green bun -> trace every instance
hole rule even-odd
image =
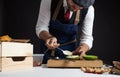
[[[80,56],[78,55],[70,55],[66,56],[66,59],[75,60],[79,60],[80,58]]]
[[[94,60],[98,59],[98,56],[92,55],[87,55],[83,56],[84,59],[89,60]]]

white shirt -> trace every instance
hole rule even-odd
[[[50,7],[51,9],[51,0],[41,0],[41,4],[39,13],[38,20],[36,26],[36,33],[39,38],[39,35],[42,30],[43,31],[48,31],[49,33],[49,28],[48,28],[50,20],[51,14],[50,10],[51,11]],[[92,6],[91,5],[88,9],[88,11],[83,22],[82,33],[82,35],[80,39],[81,40],[80,44],[83,43],[87,44],[89,47],[90,49],[92,46],[93,42],[93,38],[92,34],[93,30],[94,14],[94,7]],[[64,1],[63,7],[67,7],[64,5],[67,5],[65,1],[65,0]],[[72,12],[71,13],[72,15]]]

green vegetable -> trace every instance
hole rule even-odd
[[[76,60],[80,59],[80,56],[78,55],[70,55],[66,56],[66,58],[72,60]]]
[[[98,56],[92,55],[87,55],[83,56],[84,59],[89,60],[94,60],[98,59]]]

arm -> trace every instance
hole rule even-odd
[[[40,11],[39,9],[39,14],[36,26],[36,33],[39,38],[43,40],[45,40],[45,38],[43,38],[44,36],[47,37],[45,35],[43,36],[41,32],[44,31],[49,35],[50,35],[49,32],[49,27],[48,29],[50,18],[50,12],[51,0],[41,0]],[[40,35],[40,33],[41,33],[41,34]]]
[[[93,40],[92,31],[93,33],[93,28],[94,14],[94,9],[91,5],[88,9],[88,11],[83,22],[82,33],[80,40],[81,40],[80,44],[77,49],[72,53],[75,54],[80,54],[80,58],[82,59],[86,52],[90,50],[92,46]]]
[[[50,14],[51,0],[41,0],[41,4],[39,13],[38,20],[36,26],[36,33],[39,38],[45,41],[46,45],[48,48],[49,49],[53,49],[57,47],[58,46],[60,45],[57,43],[57,38],[53,37],[49,32],[49,28],[48,28],[50,20]]]
[[[87,13],[85,18],[83,22],[82,33],[82,35],[80,39],[81,40],[80,44],[84,44],[88,45],[89,49],[93,48],[92,47],[93,39],[92,32],[93,34],[93,29],[94,15],[94,10],[93,6],[90,6],[88,10],[88,13]]]

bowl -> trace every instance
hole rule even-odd
[[[42,64],[44,54],[33,54],[33,67],[41,66]]]

